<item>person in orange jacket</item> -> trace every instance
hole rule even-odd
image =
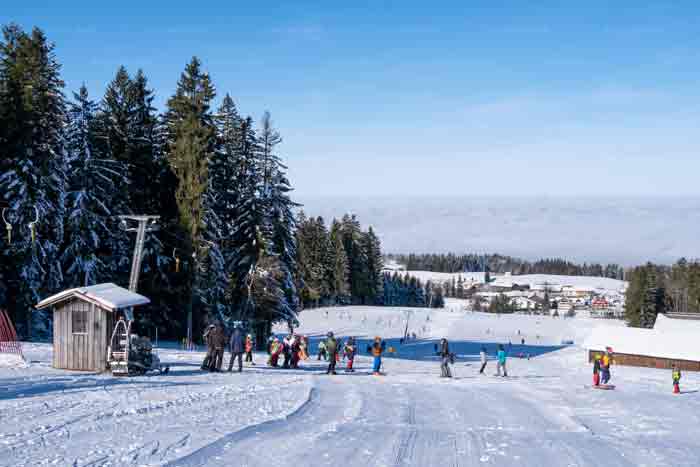
[[[255,363],[253,361],[253,353],[254,343],[253,338],[251,334],[246,335],[245,346],[245,362],[248,363],[248,362],[253,366],[255,366]]]
[[[373,375],[380,375],[381,361],[381,357],[386,348],[386,342],[382,341],[381,337],[377,336],[371,346],[368,346],[368,352],[371,353],[374,358],[373,365]]]

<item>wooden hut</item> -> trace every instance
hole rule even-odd
[[[100,371],[107,369],[108,361],[107,350],[116,320],[115,315],[122,310],[149,303],[148,298],[111,283],[91,286],[67,290],[42,300],[35,308],[40,309],[53,307],[53,367],[61,369]]]

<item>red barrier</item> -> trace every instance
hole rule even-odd
[[[15,329],[5,310],[0,309],[0,353],[9,353],[18,355],[24,359],[21,344],[17,337]]]

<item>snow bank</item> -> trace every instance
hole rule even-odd
[[[14,354],[0,353],[0,368],[18,368],[27,367],[26,363],[21,356]]]

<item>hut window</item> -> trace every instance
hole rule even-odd
[[[87,310],[75,309],[72,312],[72,333],[87,333],[87,327],[88,317]]]

